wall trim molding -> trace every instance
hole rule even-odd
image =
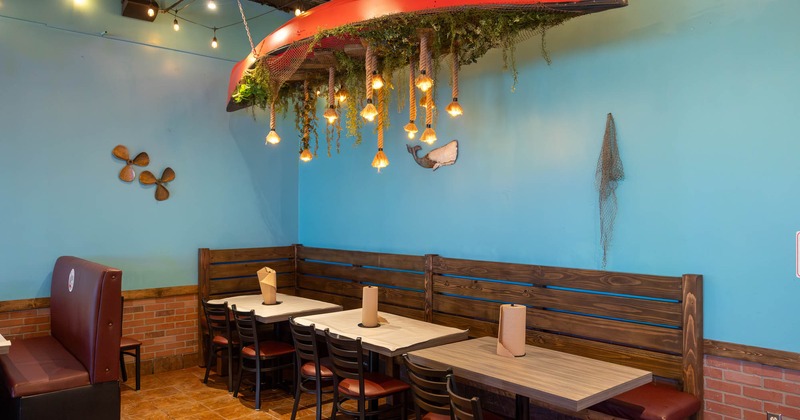
[[[704,344],[705,348],[703,352],[707,355],[729,358],[757,363],[782,368],[800,371],[800,353],[763,348],[759,347],[713,340],[705,339]]]
[[[122,296],[127,300],[136,300],[188,295],[197,294],[199,286],[193,285],[187,286],[179,286],[156,288],[123,291]],[[27,310],[49,308],[50,297],[44,297],[40,298],[33,298],[16,300],[0,301],[0,313]]]

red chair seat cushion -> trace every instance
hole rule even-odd
[[[215,335],[212,340],[213,344],[223,346],[227,346],[228,344],[228,339],[225,337],[221,335]]]
[[[321,378],[333,378],[333,373],[329,366],[330,366],[330,361],[326,358],[320,359],[320,374]],[[316,373],[315,363],[309,361],[301,366],[301,374],[306,377],[315,377]]]
[[[260,357],[269,357],[267,358],[277,357],[289,354],[293,354],[295,350],[293,346],[287,343],[276,341],[261,341],[259,344]],[[253,358],[256,356],[254,346],[247,346],[242,349],[242,356]]]
[[[377,398],[386,396],[410,389],[409,385],[403,381],[378,373],[365,373],[364,380],[364,393],[367,398]],[[352,397],[359,397],[359,381],[354,379],[344,379],[339,382],[339,392]]]
[[[139,341],[135,339],[128,337],[121,337],[120,342],[120,349],[125,350],[129,349],[133,349],[142,345],[143,344]]]
[[[687,418],[699,411],[701,407],[701,401],[691,394],[683,392],[669,386],[651,383],[631,390],[594,406],[590,409],[614,416],[628,419],[645,420],[677,420]]]
[[[84,366],[52,336],[45,336],[14,341],[7,354],[0,356],[1,373],[12,398],[40,394],[83,386],[90,385],[89,374]]]

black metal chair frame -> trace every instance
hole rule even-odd
[[[447,376],[447,391],[449,395],[452,413],[452,418],[456,420],[483,420],[483,416],[479,398],[475,397],[468,399],[458,394],[456,386],[455,376],[451,374]]]
[[[423,411],[442,415],[451,416],[450,396],[447,390],[447,376],[452,374],[452,368],[447,368],[446,370],[434,369],[418,365],[412,362],[407,354],[403,354],[402,357],[407,371],[407,375],[411,386],[415,412],[415,419],[421,420]]]
[[[255,409],[260,411],[261,374],[266,373],[272,374],[277,373],[280,375],[283,370],[294,367],[294,357],[287,357],[290,362],[274,364],[285,355],[270,357],[260,357],[261,347],[268,342],[260,342],[258,335],[258,323],[256,319],[254,309],[248,312],[238,311],[236,305],[232,305],[232,309],[233,315],[240,341],[240,366],[238,379],[233,396],[237,397],[240,389],[245,371],[254,373],[255,377]],[[242,350],[248,346],[253,346],[255,357],[247,356]]]
[[[295,348],[296,356],[295,399],[291,416],[291,420],[295,420],[299,404],[301,391],[315,394],[316,398],[316,419],[321,420],[322,416],[322,393],[332,393],[334,389],[323,390],[323,385],[326,381],[332,386],[335,378],[331,377],[322,378],[321,374],[320,349],[317,340],[316,330],[314,324],[306,326],[297,323],[290,317],[289,322]],[[308,362],[313,363],[315,368],[315,375],[311,376],[302,374],[302,366]],[[308,387],[309,383],[313,383],[313,388]]]
[[[378,397],[365,397],[365,358],[361,338],[352,339],[333,336],[327,328],[324,332],[334,375],[334,400],[330,418],[335,420],[337,412],[356,417],[362,420],[372,416],[379,416],[378,418],[384,418],[381,414],[396,409],[396,406],[388,406],[380,407],[376,402],[381,398],[387,397],[387,395],[382,395]],[[359,381],[359,395],[356,399],[348,395],[342,396],[338,389],[342,378]],[[405,391],[394,394],[400,394],[400,402],[401,418],[406,419]],[[342,404],[348,400],[357,400],[357,411],[347,410]],[[370,407],[372,402],[376,403],[374,408]]]
[[[126,345],[120,344],[120,371],[122,379],[122,382],[126,382],[128,378],[125,362],[125,355],[130,356],[134,358],[135,368],[135,390],[140,391],[141,375],[141,349],[142,343],[134,338],[128,337],[120,337],[130,342]],[[121,309],[124,318],[124,295],[121,299]]]
[[[219,304],[210,303],[203,298],[202,304],[208,330],[208,336],[206,370],[204,376],[203,383],[207,384],[210,371],[218,354],[221,357],[226,354],[228,369],[227,388],[230,393],[233,389],[233,364],[232,360],[234,357],[234,339],[231,328],[231,319],[229,313],[227,302]],[[215,336],[222,336],[228,341],[225,345],[214,343]]]

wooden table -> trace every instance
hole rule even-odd
[[[527,420],[529,399],[575,412],[581,411],[595,404],[652,381],[652,374],[647,371],[538,347],[527,345],[525,356],[513,358],[496,355],[496,337],[483,337],[476,339],[410,352],[409,356],[414,362],[434,368],[452,367],[454,375],[513,393],[517,395],[517,418]]]
[[[256,318],[259,322],[266,323],[274,323],[286,321],[291,317],[294,317],[341,311],[343,309],[341,305],[289,295],[277,293],[275,298],[281,304],[271,305],[263,305],[263,300],[262,295],[244,295],[212,300],[209,303],[219,304],[227,302],[228,306],[236,305],[238,311],[247,311],[254,310]]]
[[[0,354],[7,354],[9,351],[11,344],[11,342],[7,340],[1,335],[0,336]]]
[[[389,313],[379,312],[380,326],[375,328],[365,328],[357,326],[361,321],[361,308],[347,311],[295,318],[296,322],[305,325],[314,324],[319,333],[327,329],[334,334],[354,339],[361,336],[363,348],[372,352],[389,357],[397,356],[410,351],[464,340],[468,339],[468,331],[417,320]]]

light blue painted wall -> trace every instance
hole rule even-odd
[[[462,69],[460,98],[467,116],[453,121],[443,113],[438,124],[439,145],[456,138],[462,146],[457,164],[434,172],[417,167],[405,151],[404,114],[393,113],[385,148],[392,164],[378,175],[369,165],[375,150],[373,134],[357,149],[346,145],[342,154],[330,159],[323,157],[301,166],[299,184],[299,241],[305,245],[416,254],[435,253],[445,256],[596,269],[600,268],[599,226],[594,174],[608,111],[614,114],[627,178],[618,190],[619,210],[608,270],[669,275],[704,274],[706,338],[800,352],[800,324],[795,307],[800,298],[800,279],[795,277],[795,232],[800,230],[800,140],[800,90],[799,3],[792,0],[632,0],[627,8],[581,17],[547,33],[547,46],[554,62],[548,67],[539,54],[539,39],[524,41],[517,49],[520,85],[512,95],[510,74],[500,72],[501,53],[492,51],[479,64]],[[439,78],[440,107],[449,93],[445,76]]]
[[[49,295],[49,274],[58,255],[75,255],[122,268],[124,290],[197,284],[197,249],[284,245],[297,241],[297,167],[294,148],[268,150],[264,145],[267,124],[263,113],[254,118],[246,112],[226,113],[224,108],[230,61],[58,29],[14,19],[0,18],[0,172],[0,268],[0,301]],[[167,165],[176,170],[176,180],[169,185],[170,200],[157,203],[152,187],[124,183],[116,177],[123,164],[112,157],[111,150],[119,143],[127,146],[135,154],[146,150],[152,161],[147,169],[159,175]]]

